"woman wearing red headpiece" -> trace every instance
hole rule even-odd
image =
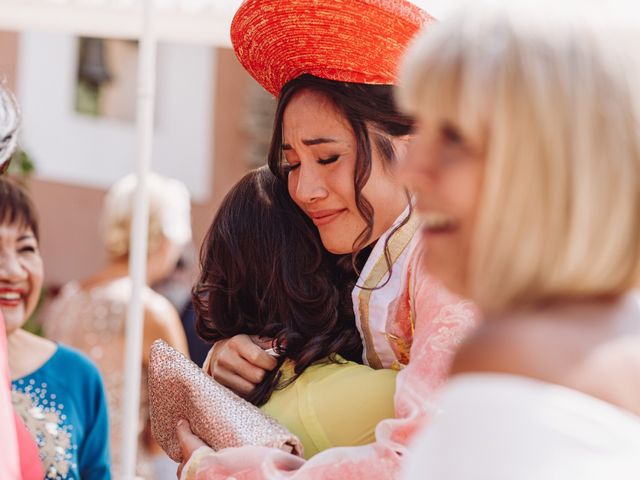
[[[419,221],[412,212],[411,198],[393,173],[393,165],[408,151],[412,121],[397,111],[392,99],[398,61],[414,35],[431,17],[406,0],[323,0],[247,0],[234,17],[231,34],[235,50],[242,64],[262,86],[279,98],[268,166],[288,185],[291,198],[316,225],[324,247],[333,254],[342,255],[346,278],[343,287],[351,289],[357,325],[362,337],[365,363],[375,368],[399,369],[395,398],[397,418],[381,422],[376,431],[376,443],[362,447],[328,449],[305,463],[297,457],[268,449],[249,447],[212,454],[206,447],[191,455],[200,443],[183,424],[180,429],[185,457],[191,457],[182,477],[213,478],[243,478],[278,478],[285,470],[298,469],[293,478],[391,478],[397,473],[407,442],[428,413],[428,400],[446,375],[455,347],[475,322],[474,306],[448,293],[421,269],[418,235]],[[205,367],[219,381],[241,394],[248,394],[276,362],[247,336],[239,336],[216,344]]]

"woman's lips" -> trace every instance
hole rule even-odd
[[[19,306],[22,302],[23,293],[19,291],[3,289],[0,292],[0,306],[7,307],[15,307]]]
[[[328,224],[332,222],[342,214],[347,209],[334,209],[330,210],[323,210],[311,212],[311,211],[307,212],[313,222],[317,226],[323,226]]]
[[[422,219],[422,230],[424,234],[444,234],[454,232],[458,227],[458,223],[454,218],[439,214],[428,214],[426,215],[421,215]]]

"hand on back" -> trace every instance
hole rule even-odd
[[[242,396],[248,395],[263,379],[266,373],[274,369],[277,365],[276,359],[264,351],[264,348],[271,348],[271,340],[258,339],[258,337],[241,334],[226,340],[219,341],[215,344],[208,373],[217,381]]]

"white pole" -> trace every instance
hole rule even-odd
[[[135,473],[138,442],[138,434],[142,349],[144,318],[143,294],[146,283],[147,240],[148,234],[148,202],[146,180],[150,168],[152,155],[155,82],[156,38],[152,23],[152,0],[143,0],[143,25],[139,46],[137,117],[138,151],[137,177],[138,181],[134,199],[134,209],[132,235],[130,246],[129,273],[132,283],[132,295],[129,305],[126,332],[125,374],[123,404],[121,459],[122,480],[132,480],[136,478]]]

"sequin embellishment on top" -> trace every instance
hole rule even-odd
[[[94,364],[79,352],[58,344],[56,351],[40,368],[27,375],[12,381],[12,402],[15,410],[21,418],[38,446],[46,479],[57,480],[107,480],[111,478],[108,431],[107,403],[103,385],[98,371]]]
[[[33,436],[40,451],[40,456],[47,479],[67,478],[70,468],[77,467],[73,462],[74,457],[70,431],[73,425],[65,425],[66,416],[64,412],[64,405],[56,402],[56,394],[47,394],[47,384],[43,382],[38,387],[33,379],[26,382],[22,379],[16,381],[20,389],[12,388],[12,404]]]

